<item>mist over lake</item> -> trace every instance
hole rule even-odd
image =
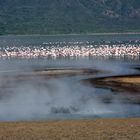
[[[135,94],[126,90],[120,90],[118,91],[111,88],[102,87],[85,83],[84,80],[103,77],[123,75],[139,75],[140,62],[139,55],[140,52],[134,50],[139,50],[140,44],[140,35],[91,35],[83,36],[85,35],[55,36],[9,36],[0,36],[0,57],[1,55],[0,64],[0,121],[34,120],[63,119],[99,118],[126,117],[140,117],[140,93]],[[109,55],[100,56],[96,55],[92,55],[88,53],[84,56],[85,51],[91,52],[91,48],[97,48],[94,53],[98,54],[98,52],[107,51]],[[129,55],[123,55],[119,54],[118,49],[120,52],[127,51],[131,51]],[[66,52],[66,56],[62,55],[67,48],[73,48]],[[51,55],[54,53],[58,53],[58,57]],[[45,49],[45,55],[41,54]],[[120,47],[124,50],[119,50]],[[105,46],[104,50],[101,49]]]

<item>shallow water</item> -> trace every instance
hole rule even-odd
[[[80,58],[71,58],[73,59],[65,58],[50,59],[44,58],[37,58],[23,59],[19,58],[5,59],[0,59],[0,121],[8,121],[27,120],[62,119],[75,119],[88,118],[121,117],[140,117],[140,103],[136,104],[128,101],[129,96],[123,93],[115,93],[109,89],[105,89],[92,87],[82,83],[81,80],[93,77],[97,77],[113,75],[135,74],[140,72],[130,67],[139,66],[139,59],[119,58],[108,58],[96,57],[84,58]],[[7,45],[9,46],[16,45],[20,47],[22,45],[35,45],[44,44],[50,41],[53,42],[57,41],[58,43],[66,41],[70,42],[83,41],[85,44],[87,40],[91,42],[97,41],[99,43],[103,40],[123,41],[138,40],[139,36],[134,35],[130,35],[124,36],[119,35],[117,36],[76,36],[51,37],[43,36],[12,36],[0,37],[0,45],[3,47]],[[29,73],[31,73],[36,70],[43,71],[46,69],[82,69],[85,68],[93,70],[96,69],[103,72],[95,74],[83,74],[65,75],[53,76],[49,77],[41,76],[37,77],[34,75],[30,77]]]
[[[33,36],[29,35],[31,36],[26,35],[22,36],[18,35],[18,36],[11,35],[7,36],[0,36],[0,45],[1,47],[8,46],[35,46],[44,46],[46,44],[59,44],[64,45],[65,43],[68,44],[99,44],[112,42],[113,43],[122,43],[120,42],[128,43],[132,43],[132,44],[136,43],[140,43],[140,34],[133,34],[123,35],[119,34],[117,35],[69,35],[55,36],[35,35]]]

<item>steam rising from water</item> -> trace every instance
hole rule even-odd
[[[105,117],[116,117],[137,116],[140,108],[138,105],[124,104],[121,100],[121,96],[112,93],[111,91],[107,90],[93,88],[82,84],[78,82],[86,76],[80,76],[75,76],[46,79],[43,77],[36,78],[34,77],[30,79],[19,82],[14,79],[7,84],[7,88],[1,88],[0,93],[0,121],[30,120],[49,119],[65,119],[69,118],[74,119],[74,118]],[[5,60],[0,63],[1,67],[1,71],[0,75],[2,76],[9,73],[3,71],[7,69],[11,70],[10,74],[13,76],[19,74],[24,71],[33,71],[36,67],[41,68],[48,68],[53,66],[55,68],[61,67],[86,68],[96,68],[109,70],[112,74],[117,73],[121,73],[124,69],[120,63],[113,68],[112,66],[114,65],[114,61],[84,60],[55,60],[57,61],[50,60],[46,60],[40,59],[42,60],[36,59],[38,60],[29,60],[31,61],[22,60],[22,65],[16,60],[10,60],[12,61]],[[0,85],[2,85],[4,81],[0,78]],[[128,74],[129,73],[134,71],[127,70]]]

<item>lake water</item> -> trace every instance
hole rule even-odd
[[[130,102],[130,98],[135,98],[134,95],[128,95],[122,92],[114,92],[109,89],[97,88],[84,84],[81,81],[88,78],[114,75],[137,74],[140,72],[132,67],[140,67],[140,61],[139,56],[135,57],[109,57],[95,56],[83,57],[59,57],[55,58],[47,57],[29,57],[25,58],[19,57],[1,57],[0,62],[0,121],[34,120],[63,119],[99,118],[111,117],[140,117],[140,102]],[[6,47],[9,52],[13,51],[13,47],[19,48],[26,47],[30,48],[51,47],[64,47],[87,46],[92,45],[96,47],[103,45],[135,45],[138,47],[140,44],[140,35],[86,35],[88,36],[80,35],[68,36],[0,36],[0,50],[4,52]],[[79,69],[88,70],[93,70],[93,73],[80,74]],[[49,72],[43,76],[35,72],[43,72],[49,69]],[[76,70],[73,75],[69,72],[65,73],[65,70]],[[47,74],[53,70],[57,70],[51,75]],[[94,73],[94,70],[98,70],[98,73]]]
[[[104,44],[109,42],[116,43],[123,43],[121,42],[127,43],[131,43],[133,44],[140,43],[140,34],[130,34],[126,35],[72,35],[54,36],[43,36],[39,35],[29,36],[15,36],[11,35],[7,36],[0,36],[0,45],[1,47],[10,46],[19,46],[17,47],[26,46],[43,46],[47,44],[49,45],[51,43],[53,44],[66,45],[75,43],[80,44]]]

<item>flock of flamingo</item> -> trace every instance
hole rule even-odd
[[[57,46],[53,45],[49,46],[50,45],[40,46],[23,46],[19,47],[15,46],[11,47],[8,46],[1,49],[0,52],[0,58],[14,58],[18,57],[23,58],[33,58],[44,57],[51,58],[49,57],[56,59],[54,58],[65,57],[91,57],[95,56],[112,57],[139,57],[140,55],[140,44],[111,44],[107,45],[77,45],[67,46],[69,45],[61,46]]]

